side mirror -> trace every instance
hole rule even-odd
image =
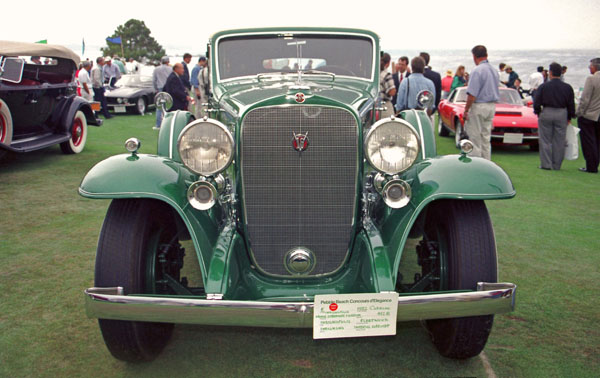
[[[431,92],[427,90],[421,90],[417,95],[417,104],[419,108],[426,109],[430,108],[434,105],[435,97],[432,92]]]
[[[20,58],[16,58],[6,57],[3,62],[0,71],[0,76],[1,80],[10,82],[17,83],[21,82],[23,71],[25,65],[25,61]]]
[[[154,102],[157,108],[161,108],[163,112],[166,112],[166,108],[167,109],[171,108],[173,104],[173,100],[171,95],[169,93],[165,92],[160,92],[155,95]]]

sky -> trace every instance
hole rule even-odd
[[[143,20],[154,38],[173,55],[169,48],[188,51],[195,55],[202,53],[211,34],[224,29],[271,26],[326,26],[370,29],[380,36],[383,49],[468,49],[477,44],[485,44],[489,50],[528,49],[596,49],[600,53],[600,0],[549,0],[493,1],[481,0],[445,1],[433,0],[419,1],[357,2],[350,0],[315,1],[311,0],[293,1],[245,0],[158,2],[124,1],[30,1],[25,2],[5,1],[2,6],[3,19],[0,25],[0,39],[33,42],[44,39],[51,43],[80,47],[83,38],[88,48],[105,46],[105,38],[111,35],[117,27],[132,18]],[[365,4],[372,5],[371,11]]]

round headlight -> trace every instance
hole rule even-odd
[[[419,151],[419,139],[417,133],[409,123],[403,120],[397,119],[384,119],[373,125],[366,138],[365,143],[365,154],[370,164],[376,169],[381,172],[393,175],[408,169],[417,159]]]
[[[226,169],[233,159],[234,149],[234,141],[232,135],[223,124],[215,120],[197,120],[186,126],[180,135],[178,141],[178,149],[183,163],[191,170],[201,175],[207,176],[216,174]]]

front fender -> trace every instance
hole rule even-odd
[[[419,216],[431,202],[441,199],[476,200],[507,199],[515,196],[516,192],[509,177],[499,166],[492,162],[481,158],[472,158],[456,155],[446,155],[424,160],[416,164],[401,177],[411,185],[412,193],[411,201],[406,207],[395,210],[386,207],[385,213],[379,227],[381,235],[387,246],[392,272],[397,272],[405,243],[412,228]]]
[[[205,278],[213,249],[219,235],[218,225],[213,215],[215,211],[200,211],[193,208],[188,203],[186,193],[189,185],[198,178],[181,164],[159,156],[141,154],[137,155],[121,154],[105,159],[94,166],[83,179],[79,188],[79,194],[84,197],[98,199],[149,198],[166,202],[180,217],[194,244],[202,274]]]
[[[73,125],[73,120],[77,111],[81,110],[85,116],[88,124],[91,125],[102,126],[102,120],[95,117],[90,105],[86,100],[77,96],[73,95],[62,99],[58,106],[57,105],[51,117],[52,121],[58,123],[60,130],[66,133],[71,133],[71,129]]]
[[[162,121],[158,139],[158,155],[167,157],[175,161],[181,162],[181,160],[177,146],[178,138],[181,132],[187,125],[189,123],[195,119],[191,113],[187,111],[176,110],[166,113]]]

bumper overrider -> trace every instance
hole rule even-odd
[[[122,287],[94,288],[85,289],[86,310],[88,317],[119,320],[178,323],[213,325],[271,327],[300,328],[313,328],[313,302],[242,301],[238,300],[203,299],[133,295],[124,295]],[[397,321],[406,321],[474,316],[513,312],[515,304],[516,285],[511,283],[491,283],[479,282],[476,291],[468,292],[456,292],[422,295],[400,295],[398,299]]]

